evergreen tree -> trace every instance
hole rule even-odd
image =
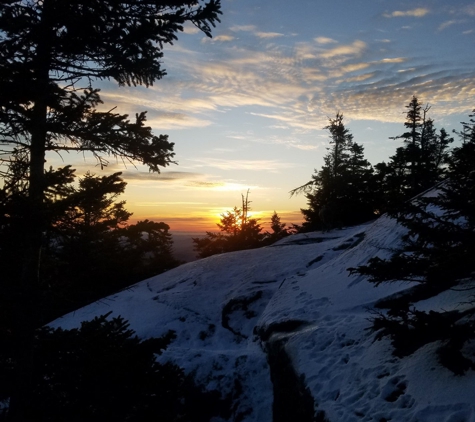
[[[141,1],[126,2],[107,0],[94,0],[70,2],[61,0],[13,0],[0,2],[0,145],[7,154],[15,149],[27,154],[28,196],[22,223],[23,246],[22,271],[18,286],[18,310],[16,326],[18,353],[23,356],[17,380],[17,389],[10,402],[10,418],[23,421],[22,411],[28,406],[30,365],[34,325],[38,323],[37,310],[41,251],[46,223],[45,204],[45,160],[47,151],[91,151],[103,167],[107,162],[104,157],[111,155],[122,159],[141,162],[154,171],[173,162],[173,146],[165,135],[155,136],[147,125],[145,112],[137,113],[133,121],[118,113],[97,111],[97,106],[102,102],[98,90],[91,85],[95,80],[114,79],[120,85],[151,85],[166,74],[161,65],[163,45],[172,44],[185,22],[191,22],[209,36],[220,12],[220,0],[213,0],[203,3],[199,0]]]
[[[194,247],[198,253],[200,258],[211,256],[217,254],[239,250],[256,248],[260,246],[264,236],[261,232],[262,228],[257,219],[251,218],[249,214],[251,210],[250,205],[251,201],[248,200],[249,190],[246,195],[242,195],[242,208],[234,207],[232,211],[228,211],[221,215],[221,220],[217,225],[220,230],[218,233],[210,232],[206,232],[206,237],[202,238],[193,238]]]
[[[406,120],[404,124],[407,131],[401,135],[390,139],[402,139],[405,144],[397,149],[395,155],[391,156],[388,164],[382,163],[376,165],[376,178],[379,182],[379,194],[383,211],[391,210],[396,208],[412,197],[432,187],[444,178],[446,168],[448,160],[448,149],[453,140],[443,128],[437,133],[432,119],[427,116],[430,106],[423,107],[415,95],[407,106]]]
[[[171,363],[159,363],[156,358],[175,339],[175,333],[170,331],[161,337],[142,340],[137,337],[127,321],[120,317],[109,318],[110,313],[81,323],[79,328],[68,330],[43,327],[37,330],[34,360],[34,371],[32,375],[33,393],[25,416],[38,422],[85,421],[101,422],[110,420],[128,422],[162,421],[167,422],[192,421],[201,422],[219,415],[225,417],[225,403],[217,391],[206,392],[177,366]],[[0,400],[7,399],[11,387],[11,356],[5,356],[3,347],[0,351]]]
[[[419,196],[414,199],[396,214],[398,221],[409,230],[404,237],[404,247],[389,259],[373,258],[365,265],[349,270],[368,277],[371,282],[376,283],[406,281],[417,283],[419,287],[413,290],[413,294],[404,296],[388,304],[389,311],[374,318],[374,328],[380,330],[380,335],[387,335],[391,337],[397,353],[402,355],[412,352],[426,343],[438,340],[444,341],[438,351],[440,362],[459,375],[469,368],[475,368],[475,363],[469,357],[464,355],[462,348],[468,340],[475,338],[475,304],[471,295],[475,280],[475,264],[473,260],[475,248],[475,122],[473,114],[469,123],[465,123],[461,147],[455,148],[449,159],[448,178],[437,186],[437,195]],[[445,291],[454,288],[467,291],[468,297],[463,310],[447,312],[424,312],[411,308],[412,304]]]
[[[125,208],[125,201],[117,201],[118,197],[124,192],[126,185],[118,173],[106,176],[97,176],[87,172],[79,181],[78,186],[68,195],[56,200],[63,204],[64,212],[50,223],[48,253],[45,257],[42,272],[42,286],[47,282],[51,287],[50,292],[46,292],[48,299],[47,305],[51,307],[53,302],[62,311],[72,310],[112,293],[133,282],[132,269],[137,263],[129,268],[124,267],[126,263],[133,264],[127,258],[126,244],[121,239],[122,233],[131,215]]]
[[[270,224],[271,232],[266,231],[262,240],[262,245],[270,245],[287,236],[291,234],[296,232],[295,228],[287,228],[286,223],[282,223],[280,217],[275,210],[271,217]]]
[[[175,267],[180,263],[173,257],[173,241],[169,225],[163,222],[156,222],[145,219],[127,227],[122,231],[124,246],[124,258],[127,256],[128,267],[133,269],[133,276],[135,280],[141,280],[153,276]]]
[[[324,166],[312,175],[312,180],[300,187],[291,191],[291,195],[304,192],[308,201],[309,208],[301,210],[306,221],[303,226],[309,229],[317,229],[327,222],[322,221],[322,210],[331,208],[333,221],[329,224],[356,224],[374,218],[374,213],[371,184],[373,171],[371,165],[364,157],[364,147],[353,141],[353,137],[349,130],[344,126],[342,113],[337,113],[335,119],[330,119],[326,128],[330,133],[330,147],[327,154],[324,158]]]
[[[125,201],[117,200],[127,186],[118,173],[106,176],[98,176],[87,173],[74,184],[74,170],[67,166],[57,170],[49,169],[45,174],[47,182],[45,208],[49,224],[45,228],[39,291],[40,298],[39,313],[42,321],[47,321],[114,292],[124,287],[179,265],[172,252],[173,241],[167,223],[146,220],[130,225],[128,220],[131,215],[125,208]],[[10,332],[12,325],[12,312],[16,304],[7,292],[13,292],[21,270],[18,266],[17,257],[22,245],[18,240],[18,208],[27,201],[21,178],[19,187],[4,186],[0,191],[0,197],[5,198],[0,204],[0,264],[3,270],[2,285],[2,298],[3,316],[0,320],[0,325]]]
[[[271,228],[272,230],[271,237],[279,239],[288,235],[290,231],[286,228],[286,224],[281,222],[281,218],[280,217],[275,210],[273,214],[271,217]]]

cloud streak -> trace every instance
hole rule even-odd
[[[291,168],[295,166],[294,164],[284,162],[276,160],[236,160],[228,159],[206,158],[198,159],[193,160],[198,168],[208,167],[215,168],[222,170],[243,171],[241,170],[250,171],[269,171],[273,172]]]
[[[169,182],[193,179],[204,176],[200,173],[191,172],[175,171],[162,171],[161,173],[157,173],[138,171],[123,171],[122,176],[125,180],[144,181],[165,182]]]
[[[346,56],[350,55],[351,56],[360,57],[363,52],[367,46],[366,43],[360,40],[355,40],[352,44],[348,45],[338,46],[332,49],[327,50],[319,55],[325,59],[327,59],[336,57],[341,56]]]
[[[423,17],[430,13],[429,9],[425,8],[415,8],[415,9],[404,11],[394,11],[390,13],[385,13],[383,16],[387,18],[404,17],[416,17],[418,18]]]

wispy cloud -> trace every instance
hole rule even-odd
[[[167,61],[167,69],[172,77],[165,78],[150,89],[130,91],[126,88],[103,93],[108,105],[118,105],[118,111],[132,115],[139,110],[148,110],[149,125],[158,131],[186,128],[206,128],[220,123],[220,116],[237,108],[253,107],[251,115],[269,120],[269,126],[284,128],[294,134],[303,131],[320,130],[326,123],[326,116],[331,116],[338,110],[343,110],[348,118],[360,118],[383,121],[395,121],[409,98],[415,93],[431,103],[443,102],[447,113],[473,109],[475,72],[469,68],[462,70],[454,64],[443,63],[432,67],[424,66],[418,57],[391,55],[397,50],[392,46],[382,48],[381,41],[364,41],[360,38],[342,45],[332,38],[318,37],[307,42],[297,41],[293,44],[268,43],[258,47],[241,42],[238,35],[231,49],[225,42],[215,44],[216,55],[211,59],[179,45],[174,50],[173,60]],[[242,31],[254,36],[260,31],[255,25],[231,26],[232,36]],[[297,140],[285,143],[289,148],[308,149],[315,148]],[[423,14],[415,9],[404,13],[412,16]],[[222,168],[228,165],[213,161],[212,165]],[[271,142],[279,142],[269,137]]]
[[[196,34],[200,32],[199,28],[189,23],[188,23],[186,24],[185,25],[183,31],[185,34],[192,35]]]
[[[267,39],[276,38],[284,36],[284,34],[275,32],[265,32],[257,31],[259,32],[255,32],[255,35],[260,38]]]
[[[258,30],[258,28],[254,25],[235,25],[230,28],[231,31],[236,32],[249,32],[256,36],[257,37],[263,39],[269,39],[276,38],[284,36],[284,34],[277,32],[267,32]]]
[[[387,18],[402,17],[423,17],[429,13],[430,13],[430,10],[426,8],[418,8],[414,9],[405,11],[394,11],[390,13],[385,13],[383,16]]]
[[[256,26],[252,25],[235,25],[230,28],[231,31],[238,32],[242,31],[247,32],[254,32],[257,30]]]
[[[475,16],[475,4],[471,4],[464,7],[462,11],[464,15]]]
[[[253,185],[254,186],[245,185],[241,183],[235,183],[226,181],[222,182],[215,182],[195,181],[187,184],[187,186],[194,189],[199,188],[204,189],[221,192],[234,192],[238,191],[242,192],[248,189],[256,190],[261,189],[257,186]]]
[[[403,63],[407,61],[407,58],[401,57],[398,57],[394,58],[385,58],[380,60],[374,63],[382,63],[380,64],[389,63]]]
[[[442,31],[447,28],[457,23],[457,20],[451,20],[444,22],[438,27],[438,31]]]
[[[235,37],[231,35],[219,35],[211,38],[207,37],[203,37],[201,41],[203,43],[225,42],[229,42],[235,40]]]
[[[320,53],[320,57],[327,59],[345,55],[360,56],[366,48],[366,43],[360,40],[357,40],[352,43],[353,44],[338,46]]]
[[[346,82],[360,82],[373,78],[375,75],[375,73],[366,73],[368,74],[364,74],[349,78],[346,79]]]
[[[211,167],[223,170],[230,170],[263,171],[261,170],[270,171],[277,171],[294,167],[294,164],[275,160],[236,160],[228,159],[206,158],[193,160],[196,164],[196,168]]]
[[[225,183],[223,182],[200,181],[199,181],[191,181],[186,184],[189,186],[204,188],[217,188],[225,186]]]
[[[371,64],[369,63],[353,63],[355,64],[351,64],[343,66],[341,69],[344,73],[347,73],[357,71],[368,68]]]
[[[337,41],[331,38],[320,36],[322,37],[316,37],[315,40],[318,44],[328,44],[337,43]]]
[[[194,209],[196,205],[205,205],[208,203],[202,202],[193,202],[173,201],[148,201],[144,202],[135,202],[134,205],[136,207],[148,207],[165,206],[176,205],[185,206],[189,206],[187,205],[193,206]]]
[[[156,173],[137,171],[122,171],[122,177],[127,180],[150,181],[160,182],[158,181],[168,182],[180,180],[187,180],[202,177],[201,173],[173,171],[162,171],[160,174]]]
[[[204,173],[180,171],[162,171],[160,174],[141,171],[126,171],[122,173],[123,179],[131,185],[137,186],[184,193],[193,192],[197,189],[224,192],[244,191],[249,188],[256,189],[261,189],[256,185],[251,186],[245,185],[237,181],[226,179]],[[221,169],[234,169],[257,170],[254,166],[261,165],[269,171],[278,167],[278,164],[272,165],[263,161],[255,161],[254,165],[249,162],[247,166],[243,162],[232,162],[231,160],[212,160],[207,158],[200,160],[195,160],[198,164],[193,167],[197,168],[212,167]],[[189,205],[196,209],[202,203],[199,201],[178,201],[166,202],[158,201],[134,202],[133,206],[150,207],[162,205],[179,205],[183,207]]]

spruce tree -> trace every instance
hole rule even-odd
[[[368,220],[374,217],[373,200],[371,196],[372,168],[370,164],[364,157],[364,147],[353,141],[353,136],[343,123],[343,114],[337,113],[335,118],[329,120],[329,125],[324,128],[330,132],[330,146],[324,158],[324,166],[312,175],[312,180],[300,187],[291,191],[291,195],[305,192],[309,208],[301,210],[306,221],[303,226],[308,229],[317,229],[322,227],[322,215],[320,211],[326,208],[331,208],[334,220],[332,224],[357,224]]]
[[[221,232],[206,232],[206,237],[202,238],[193,238],[194,247],[197,252],[199,257],[202,258],[222,253],[255,248],[263,245],[261,243],[265,235],[261,233],[262,229],[258,219],[251,218],[249,213],[251,210],[248,190],[246,195],[242,195],[242,203],[241,207],[234,207],[232,211],[221,214],[220,223],[216,223]]]
[[[400,206],[407,200],[435,185],[444,178],[448,160],[448,149],[453,140],[443,128],[438,134],[434,126],[434,121],[427,116],[431,107],[427,105],[423,107],[415,95],[406,107],[407,108],[405,125],[406,132],[390,139],[403,139],[403,146],[397,148],[395,155],[391,156],[388,164],[380,163],[375,166],[376,172],[376,178],[379,182],[379,193],[382,211],[390,211]]]
[[[373,258],[365,265],[350,269],[350,271],[363,275],[375,284],[404,281],[416,283],[417,287],[412,290],[412,294],[407,294],[385,305],[389,310],[376,316],[373,321],[375,330],[381,330],[379,335],[386,335],[392,338],[396,353],[402,355],[410,353],[426,343],[438,340],[443,340],[438,352],[440,362],[456,373],[461,374],[469,368],[475,368],[475,363],[461,350],[467,341],[475,337],[475,304],[473,300],[475,265],[473,258],[475,251],[475,121],[472,114],[470,122],[464,124],[462,145],[454,150],[449,159],[448,177],[436,187],[430,195],[419,195],[394,214],[399,222],[408,229],[407,234],[403,237],[404,246],[389,259]],[[449,289],[454,289],[468,292],[465,303],[460,305],[460,309],[448,312],[433,311],[427,312],[418,310],[412,306],[420,300],[439,294]]]
[[[45,226],[42,251],[41,283],[38,289],[41,301],[38,305],[39,323],[46,322],[117,291],[129,285],[177,266],[179,262],[173,257],[172,247],[173,243],[168,224],[146,220],[130,225],[129,218],[132,214],[125,209],[125,201],[120,201],[120,196],[124,191],[126,184],[119,173],[105,176],[99,176],[87,173],[75,183],[75,170],[66,166],[56,170],[50,169],[44,174],[47,184],[45,188],[45,212],[49,224]],[[2,286],[0,326],[0,333],[11,332],[16,302],[9,293],[14,292],[20,270],[17,257],[22,245],[18,235],[17,221],[22,215],[21,207],[27,202],[27,192],[23,187],[24,179],[20,177],[18,186],[15,182],[15,176],[5,178],[9,183],[0,190],[0,265],[2,269]]]
[[[69,329],[43,327],[37,331],[32,379],[33,391],[24,417],[39,422],[85,421],[92,422],[114,421],[119,422],[200,422],[223,418],[229,420],[230,411],[229,398],[225,398],[216,390],[212,391],[195,383],[191,375],[186,375],[182,369],[170,362],[158,363],[157,358],[176,336],[172,330],[157,338],[139,339],[126,320],[119,316],[113,317],[109,313],[81,323],[80,327]],[[0,351],[0,400],[8,400],[11,385],[11,360],[3,347]]]
[[[266,243],[273,243],[280,239],[289,235],[290,231],[287,227],[286,229],[286,224],[281,222],[281,218],[275,210],[271,218],[271,222],[270,220],[271,225],[270,227],[272,231],[271,233],[266,233]]]
[[[141,1],[91,0],[70,2],[62,0],[13,0],[0,2],[0,145],[7,154],[15,150],[27,154],[27,202],[19,233],[23,235],[23,255],[20,259],[22,270],[16,294],[18,309],[16,329],[20,372],[17,377],[17,389],[10,402],[10,418],[23,421],[22,411],[28,406],[29,378],[34,326],[40,321],[37,312],[41,252],[46,221],[45,207],[45,161],[47,152],[90,151],[103,167],[107,163],[107,156],[141,162],[154,171],[173,162],[173,146],[165,135],[156,136],[146,124],[146,112],[138,112],[133,120],[112,110],[104,111],[97,109],[102,102],[98,89],[92,85],[97,80],[114,80],[120,85],[151,85],[166,74],[162,66],[163,46],[174,42],[185,23],[190,22],[209,36],[220,12],[220,0]]]

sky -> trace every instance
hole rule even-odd
[[[159,175],[150,173],[142,166],[112,161],[104,171],[94,165],[94,160],[70,154],[65,157],[49,157],[49,165],[73,164],[80,174],[88,169],[99,175],[120,171],[128,184],[123,198],[134,220],[147,219],[167,222],[173,231],[216,231],[221,214],[241,204],[241,195],[249,191],[253,215],[265,226],[275,210],[286,223],[302,223],[301,208],[306,208],[305,196],[290,197],[289,191],[309,181],[314,170],[321,168],[329,140],[328,133],[324,128],[337,112],[343,113],[345,125],[354,136],[354,141],[364,146],[366,158],[373,164],[389,159],[401,142],[389,139],[404,132],[405,107],[415,94],[423,104],[431,105],[429,113],[438,129],[458,130],[475,106],[475,1],[452,0],[401,1],[387,0],[293,0],[222,0],[222,15],[211,40],[191,25],[186,27],[174,44],[164,48],[163,66],[168,75],[150,87],[119,87],[112,81],[99,83],[105,108],[132,115],[147,110],[148,122],[156,134],[168,134],[170,142],[175,142],[176,164],[163,169]]]

